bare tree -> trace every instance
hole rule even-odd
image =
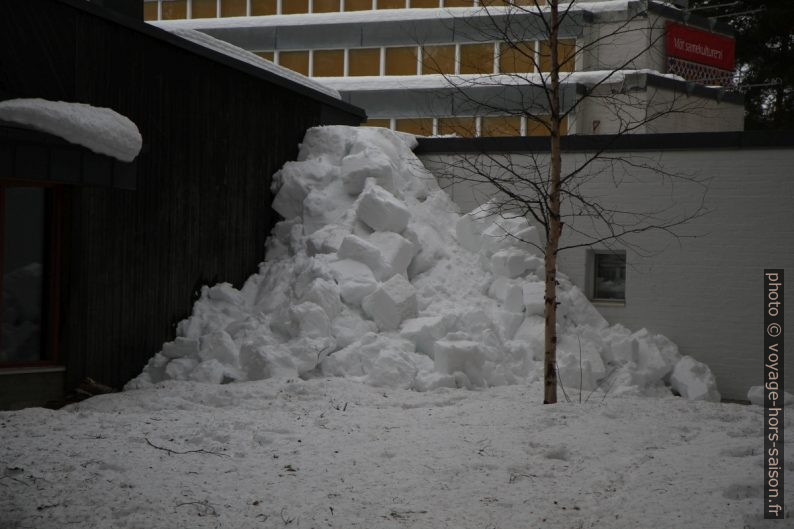
[[[667,172],[658,160],[613,155],[609,147],[627,133],[654,131],[654,124],[680,116],[705,116],[714,109],[703,108],[703,100],[691,96],[686,90],[658,92],[649,86],[643,91],[633,91],[631,84],[645,74],[634,72],[644,54],[661,53],[665,27],[641,8],[603,32],[591,32],[591,38],[572,43],[564,38],[572,26],[586,24],[575,10],[578,0],[523,0],[521,4],[506,0],[498,5],[484,5],[479,16],[459,20],[484,40],[499,41],[500,73],[482,72],[475,76],[444,74],[461,108],[467,106],[480,115],[496,114],[523,118],[526,127],[544,129],[549,141],[548,155],[480,152],[474,155],[456,155],[440,169],[450,182],[489,185],[490,215],[522,215],[538,226],[544,237],[540,249],[545,258],[544,403],[557,403],[557,256],[562,250],[578,247],[613,243],[630,244],[625,236],[659,229],[675,235],[677,227],[704,213],[705,182],[693,176]],[[634,171],[649,171],[669,183],[680,179],[698,185],[702,195],[698,207],[686,212],[669,210],[639,211],[586,193],[587,182],[608,172],[617,184]],[[574,113],[599,108],[599,116],[607,116],[604,141],[594,151],[573,154],[562,151],[565,127]],[[596,51],[605,46],[625,45],[640,43],[607,69],[596,72],[574,72],[573,64],[591,61]],[[540,33],[544,39],[538,49],[526,43]],[[422,57],[427,67],[442,70],[430,55]],[[508,60],[532,66],[524,71],[509,67]],[[567,244],[563,232],[577,235]]]

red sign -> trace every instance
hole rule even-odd
[[[706,65],[725,70],[733,71],[735,64],[735,39],[671,22],[666,24],[666,48],[668,57],[674,57],[693,62]]]

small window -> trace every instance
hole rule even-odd
[[[246,16],[246,0],[221,0],[221,17],[229,17]]]
[[[187,0],[163,0],[161,4],[161,12],[162,20],[184,19],[187,18]]]
[[[282,14],[304,14],[309,12],[309,4],[308,0],[282,0]]]
[[[526,136],[550,136],[549,121],[549,116],[536,116],[535,118],[527,117]],[[561,119],[560,126],[560,135],[567,135],[567,116]]]
[[[195,19],[200,18],[215,18],[217,15],[217,0],[192,0],[191,7],[191,17]]]
[[[455,45],[443,45],[441,46],[424,46],[422,49],[422,74],[455,74]]]
[[[372,127],[390,128],[390,119],[384,118],[376,118],[374,119],[370,119],[365,122],[361,124],[361,126]]]
[[[275,15],[277,10],[277,0],[251,0],[251,16],[262,16]]]
[[[558,41],[558,60],[561,72],[573,72],[575,69],[575,40],[571,39],[562,39]],[[539,50],[540,62],[540,67],[542,72],[549,72],[551,69],[551,58],[549,45],[547,41],[541,41]]]
[[[474,5],[473,0],[443,0],[443,7],[449,8],[452,7],[471,7]]]
[[[313,53],[313,76],[318,77],[340,77],[344,75],[344,50],[315,50]]]
[[[372,0],[344,0],[344,11],[353,11],[372,10]]]
[[[413,46],[409,47],[398,47],[386,48],[385,53],[385,75],[417,75],[417,48]]]
[[[406,6],[405,0],[377,0],[377,9],[404,9]]]
[[[363,48],[359,49],[349,49],[349,57],[348,76],[376,76],[380,75],[380,48]]]
[[[593,250],[592,255],[592,300],[617,301],[625,301],[626,283],[626,256],[625,252],[619,251],[601,251]]]
[[[439,8],[440,4],[439,0],[409,0],[411,8]]]
[[[272,62],[274,61],[274,52],[272,51],[260,51],[256,52],[253,52],[260,57]]]
[[[146,21],[157,20],[158,6],[157,1],[144,2],[144,20]]]
[[[527,42],[518,42],[511,45],[504,43],[500,44],[499,57],[499,67],[501,73],[530,73],[535,71],[534,65],[535,55],[535,51],[534,40]]]
[[[313,0],[312,7],[313,13],[340,12],[340,0]]]
[[[502,137],[521,136],[521,118],[517,116],[488,116],[481,118],[481,136],[486,137]]]
[[[488,74],[493,73],[494,67],[494,45],[490,43],[482,44],[469,44],[460,46],[460,74]]]
[[[279,53],[278,63],[282,66],[307,76],[309,75],[309,51],[284,51]]]
[[[433,118],[416,118],[412,119],[396,119],[396,130],[402,132],[425,136],[431,136],[433,132]]]
[[[438,118],[438,135],[445,135],[454,134],[463,137],[472,137],[476,136],[476,122],[474,117],[450,117],[446,118]]]

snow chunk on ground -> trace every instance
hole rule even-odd
[[[690,356],[685,356],[677,362],[670,378],[672,387],[681,395],[686,398],[692,400],[703,400],[715,402],[720,402],[720,395],[716,387],[716,381],[714,376],[706,365],[696,360]]]
[[[140,152],[142,145],[142,137],[136,125],[131,120],[109,108],[97,107],[85,104],[32,98],[33,99],[15,99],[0,101],[0,120],[27,125],[33,128],[59,137],[69,142],[83,146],[97,153],[109,156],[124,162],[131,162]]]
[[[415,289],[407,279],[400,275],[396,275],[378,287],[374,292],[363,299],[362,304],[365,313],[372,318],[381,330],[386,331],[396,330],[404,319],[412,317],[416,315],[417,306]]]
[[[764,386],[752,386],[748,391],[748,399],[752,405],[765,406],[765,390]],[[783,399],[782,403],[785,407],[794,404],[794,395],[788,392],[783,392]],[[772,391],[777,391],[779,397],[781,393],[778,388],[771,388]],[[781,402],[779,399],[777,405],[780,406]]]

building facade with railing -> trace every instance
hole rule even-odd
[[[515,4],[483,5],[477,0],[153,0],[144,2],[145,18],[165,29],[184,28],[198,30],[339,90],[346,101],[366,109],[370,124],[423,135],[504,136],[547,134],[548,86],[551,63],[547,32],[548,9],[529,0],[520,0]],[[638,132],[698,132],[743,130],[742,96],[729,88],[733,67],[733,41],[729,27],[690,15],[686,10],[648,0],[612,0],[574,3],[565,13],[560,28],[558,57],[562,81],[561,104],[565,117],[562,131],[571,134]],[[616,104],[628,110],[637,127],[614,119]]]

